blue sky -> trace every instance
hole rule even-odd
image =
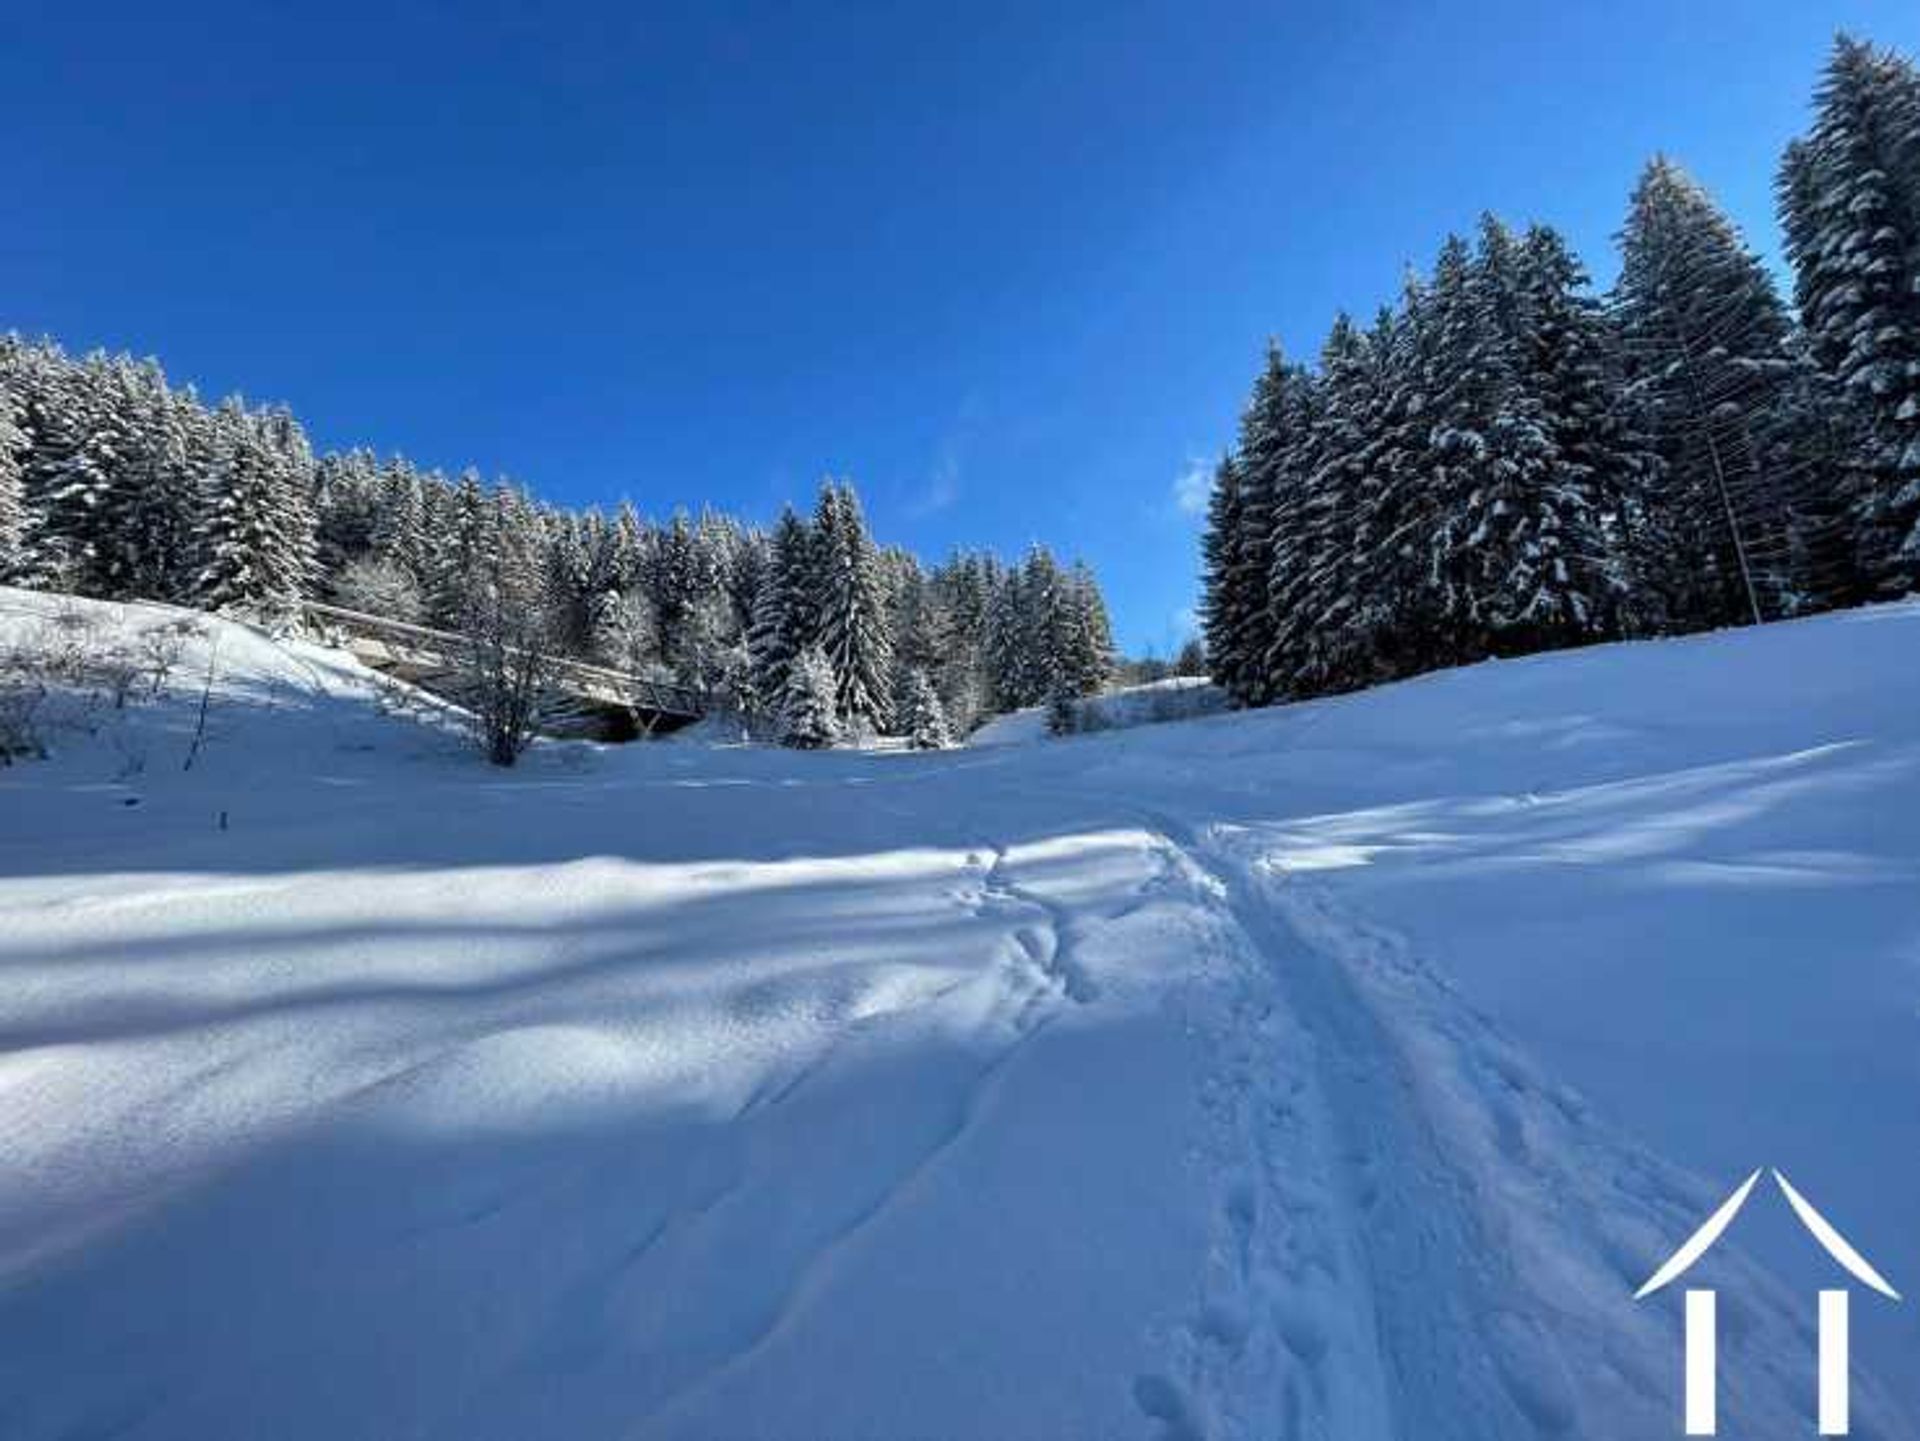
[[[1604,280],[1626,194],[1645,155],[1663,147],[1695,170],[1771,253],[1771,176],[1836,26],[1920,49],[1920,7],[1903,3],[1327,4],[641,4],[93,7],[15,0],[0,65],[9,118],[7,203],[0,210],[0,326],[162,357],[174,377],[291,404],[323,447],[362,443],[451,469],[472,463],[569,504],[630,498],[653,514],[707,503],[766,519],[830,472],[855,478],[881,535],[934,556],[959,543],[1016,551],[1038,538],[1099,568],[1126,648],[1172,647],[1195,594],[1195,518],[1181,509],[1181,478],[1227,441],[1266,334],[1311,355],[1338,306],[1367,313],[1483,207],[1561,225]]]

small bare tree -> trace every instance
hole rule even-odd
[[[202,632],[196,621],[182,619],[167,621],[147,628],[139,634],[140,657],[148,679],[150,697],[157,699],[165,695],[173,672],[182,658],[188,641]]]
[[[467,702],[473,739],[490,763],[505,767],[513,766],[534,738],[553,689],[552,628],[549,618],[532,597],[519,593],[519,588],[483,584],[468,601],[463,620],[462,688]]]

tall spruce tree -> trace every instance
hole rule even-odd
[[[205,494],[191,454],[195,401],[172,395],[157,364],[146,362],[122,375],[125,401],[132,423],[123,449],[110,473],[104,506],[108,519],[97,550],[96,571],[102,594],[177,602],[190,594],[195,560],[195,538],[203,527]]]
[[[766,573],[758,593],[747,641],[753,694],[766,710],[778,712],[787,693],[789,673],[796,657],[817,639],[819,610],[815,589],[814,537],[807,523],[790,508],[784,509],[774,528]]]
[[[308,581],[311,552],[311,522],[291,501],[285,456],[288,439],[278,434],[275,416],[247,412],[237,400],[228,399],[219,410],[220,450],[211,481],[212,499],[200,548],[207,560],[197,585],[199,603],[210,610],[280,610],[300,599]]]
[[[0,369],[0,583],[10,582],[23,565],[26,521],[23,462],[28,442],[27,434],[19,422],[21,407],[4,369]]]
[[[1788,430],[1808,424],[1806,409],[1794,402],[1799,371],[1790,320],[1763,265],[1745,245],[1735,226],[1694,179],[1665,156],[1655,156],[1638,181],[1619,240],[1622,264],[1613,299],[1632,399],[1647,422],[1662,460],[1659,549],[1640,557],[1643,582],[1664,597],[1671,622],[1683,629],[1778,617],[1815,583],[1795,573],[1794,515],[1814,516],[1811,491],[1838,485],[1839,477],[1815,475],[1793,459],[1802,442]]]
[[[1590,292],[1587,271],[1557,231],[1536,223],[1525,232],[1518,258],[1521,324],[1520,360],[1526,385],[1538,401],[1552,453],[1552,470],[1544,492],[1536,498],[1538,526],[1529,539],[1540,580],[1563,619],[1563,641],[1616,638],[1632,628],[1651,629],[1659,620],[1658,607],[1636,608],[1633,595],[1633,571],[1620,520],[1658,471],[1658,458],[1636,423],[1625,393],[1618,334],[1599,300]]]
[[[1347,689],[1362,682],[1364,664],[1353,648],[1362,638],[1353,616],[1363,584],[1360,521],[1366,512],[1369,486],[1377,460],[1374,426],[1379,378],[1372,347],[1344,313],[1338,315],[1323,349],[1314,407],[1284,468],[1285,488],[1275,499],[1274,561],[1269,583],[1274,635],[1268,658],[1269,681],[1275,694],[1300,695]]]
[[[1242,518],[1239,543],[1232,559],[1228,592],[1233,597],[1231,626],[1218,661],[1221,682],[1238,700],[1261,705],[1274,695],[1272,654],[1277,621],[1272,600],[1272,576],[1285,573],[1285,553],[1299,520],[1293,461],[1309,421],[1312,381],[1303,369],[1287,363],[1277,343],[1269,342],[1265,362],[1241,417],[1236,454]]]
[[[441,515],[434,524],[438,540],[431,553],[431,574],[428,590],[430,609],[438,625],[459,628],[472,600],[475,586],[481,581],[490,527],[489,504],[477,471],[465,469],[451,493],[445,496]]]
[[[1570,530],[1582,524],[1583,498],[1553,489],[1554,455],[1549,418],[1523,370],[1524,304],[1517,247],[1505,225],[1488,215],[1474,253],[1458,237],[1449,240],[1435,269],[1433,293],[1436,352],[1431,458],[1435,513],[1425,599],[1433,647],[1430,663],[1457,664],[1496,655],[1520,654],[1591,637],[1585,599],[1566,570]]]
[[[399,568],[411,578],[416,589],[424,594],[432,578],[427,537],[427,512],[425,492],[419,473],[407,461],[397,457],[387,463],[381,474],[381,500],[373,528],[372,541],[375,554]]]
[[[890,718],[888,681],[891,669],[891,638],[888,632],[888,601],[876,549],[868,533],[856,493],[850,484],[829,482],[822,486],[814,522],[814,559],[820,647],[834,675],[838,713],[844,722],[885,730]]]
[[[1237,645],[1244,602],[1240,586],[1239,552],[1246,524],[1239,469],[1230,453],[1216,464],[1202,541],[1202,588],[1201,623],[1210,676],[1232,695],[1244,699],[1246,659]]]
[[[1778,186],[1788,253],[1796,272],[1796,298],[1815,361],[1832,377],[1862,419],[1864,461],[1849,507],[1862,574],[1879,594],[1897,594],[1920,584],[1920,81],[1910,60],[1843,35],[1837,39],[1816,94],[1816,119],[1809,134],[1788,148]]]

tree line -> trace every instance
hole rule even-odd
[[[994,712],[1101,689],[1115,661],[1105,603],[1092,572],[1037,545],[1016,564],[966,550],[933,567],[873,539],[851,483],[826,481],[810,516],[786,511],[768,533],[718,512],[649,522],[624,501],[613,513],[546,506],[521,487],[467,471],[455,477],[359,449],[316,456],[292,413],[231,398],[209,408],[190,387],[173,387],[156,361],[99,353],[72,359],[52,342],[0,337],[0,580],[106,599],[146,599],[275,617],[309,599],[486,637],[500,656],[521,645],[694,686],[794,745],[822,745],[852,733],[897,733],[936,746]]]
[[[1810,131],[1787,148],[1777,192],[1795,286],[1790,311],[1765,267],[1703,187],[1666,156],[1650,161],[1629,200],[1615,289],[1601,298],[1564,238],[1544,224],[1517,231],[1488,214],[1472,240],[1449,236],[1428,274],[1408,276],[1401,298],[1364,325],[1339,315],[1313,368],[1291,363],[1272,345],[1213,486],[1203,544],[1203,627],[1212,675],[1248,705],[1349,690],[1441,667],[1599,641],[1744,624],[1901,595],[1920,586],[1920,72],[1909,58],[1842,35],[1826,63]]]

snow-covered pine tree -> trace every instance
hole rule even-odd
[[[813,587],[816,575],[813,553],[814,538],[808,524],[790,508],[784,509],[774,528],[765,576],[756,597],[754,614],[747,638],[752,692],[763,709],[777,713],[784,703],[789,672],[796,657],[818,638],[818,603]]]
[[[781,708],[783,745],[801,749],[818,749],[833,745],[840,738],[841,728],[837,713],[836,682],[831,664],[818,645],[808,645],[797,654],[788,668]]]
[[[1230,453],[1222,456],[1215,469],[1201,545],[1202,581],[1201,622],[1210,677],[1234,696],[1244,698],[1246,660],[1237,643],[1243,601],[1237,585],[1241,572],[1237,562],[1245,521],[1239,469]]]
[[[424,596],[432,578],[427,537],[427,502],[420,475],[405,458],[395,457],[383,468],[380,478],[381,495],[372,537],[373,550],[378,557],[407,573],[416,591]]]
[[[989,624],[989,662],[996,701],[1001,710],[1012,710],[1042,702],[1050,692],[1059,673],[1058,636],[1053,621],[1062,591],[1062,576],[1056,559],[1045,546],[1033,544],[1021,564],[1008,572],[992,603]]]
[[[500,593],[530,607],[538,606],[543,599],[541,558],[544,539],[538,513],[525,493],[504,480],[497,483],[490,495],[483,572]]]
[[[1788,255],[1795,268],[1798,306],[1814,358],[1861,416],[1866,461],[1849,509],[1862,574],[1879,594],[1897,594],[1920,584],[1920,79],[1909,59],[1841,34],[1837,39],[1816,94],[1816,119],[1809,135],[1789,146],[1778,184]]]
[[[373,454],[361,448],[343,453],[329,452],[315,461],[313,486],[316,523],[316,548],[323,589],[333,594],[335,579],[356,561],[371,554],[376,547],[387,495],[381,470]]]
[[[653,532],[645,552],[644,568],[646,586],[654,607],[669,662],[677,661],[683,619],[708,590],[704,570],[705,559],[697,543],[693,522],[684,510],[677,510],[665,527]]]
[[[1351,652],[1363,639],[1355,618],[1360,582],[1360,523],[1368,512],[1369,484],[1375,464],[1378,375],[1370,344],[1346,314],[1338,314],[1323,350],[1311,408],[1302,412],[1294,443],[1281,467],[1284,479],[1274,498],[1273,562],[1267,586],[1274,634],[1267,660],[1267,679],[1273,695],[1311,695],[1352,688],[1365,680],[1359,658]]]
[[[97,424],[98,390],[80,365],[69,362],[54,345],[24,346],[15,375],[24,403],[24,427],[29,439],[22,470],[27,526],[21,577],[27,584],[55,591],[85,588],[92,565],[90,540],[94,532],[92,513],[104,498],[108,483],[99,448],[104,428]]]
[[[16,396],[4,365],[0,365],[0,584],[10,582],[23,565],[26,519],[23,462],[28,442],[27,434],[19,421],[22,408]]]
[[[1651,514],[1661,522],[1656,547],[1639,546],[1640,584],[1664,598],[1669,624],[1688,629],[1777,617],[1811,583],[1793,574],[1792,516],[1801,492],[1836,486],[1839,477],[1810,475],[1791,459],[1800,441],[1784,427],[1809,423],[1806,407],[1790,404],[1799,371],[1789,317],[1765,269],[1703,187],[1668,157],[1655,156],[1637,183],[1620,240],[1622,268],[1612,297],[1634,409],[1645,417],[1663,464]]]
[[[933,572],[931,586],[938,599],[942,637],[940,658],[931,675],[956,734],[969,732],[990,703],[992,688],[986,661],[988,618],[993,596],[1001,581],[1001,567],[992,556],[980,553],[955,554]]]
[[[1054,688],[1063,688],[1075,696],[1095,695],[1105,688],[1113,673],[1114,649],[1110,622],[1102,595],[1089,567],[1082,561],[1075,561],[1062,576],[1052,622],[1054,634]]]
[[[734,551],[728,588],[728,602],[734,618],[734,627],[743,647],[751,630],[759,593],[766,578],[770,561],[770,540],[766,532],[756,527],[737,526],[733,541]]]
[[[1350,464],[1352,472],[1346,485],[1355,508],[1345,549],[1337,558],[1332,584],[1342,607],[1341,629],[1326,644],[1326,673],[1333,688],[1345,689],[1389,679],[1401,672],[1395,634],[1402,604],[1395,577],[1405,569],[1405,557],[1424,551],[1424,538],[1408,534],[1402,520],[1423,479],[1410,465],[1409,438],[1417,429],[1423,398],[1419,384],[1419,327],[1415,313],[1382,307],[1363,337],[1362,359],[1348,385],[1343,407],[1356,415],[1363,440]],[[1407,301],[1411,308],[1417,295],[1410,287]]]
[[[907,671],[901,713],[901,729],[914,749],[943,749],[951,747],[953,740],[944,707],[925,671],[916,669]]]
[[[703,624],[711,631],[716,624],[730,645],[743,632],[749,615],[735,610],[734,596],[744,539],[741,527],[730,517],[704,508],[695,529],[695,552],[698,559],[699,604],[707,607],[708,615]]]
[[[1558,617],[1555,644],[1614,638],[1634,629],[1649,630],[1662,618],[1658,605],[1635,607],[1633,566],[1621,528],[1622,518],[1658,472],[1658,458],[1632,418],[1621,371],[1619,337],[1600,301],[1590,293],[1586,269],[1557,231],[1537,223],[1526,231],[1517,258],[1521,324],[1520,359],[1523,383],[1539,403],[1554,467],[1543,494],[1537,497],[1539,524],[1529,539]]]
[[[221,446],[211,481],[211,501],[199,547],[206,560],[197,585],[198,603],[209,610],[279,611],[301,598],[311,567],[311,518],[290,502],[286,455],[289,438],[275,433],[280,423],[274,415],[249,413],[235,397],[223,402],[217,414]]]
[[[630,499],[623,498],[617,508],[606,542],[605,583],[620,591],[636,591],[644,585],[643,562],[647,549],[646,528]]]
[[[888,600],[875,547],[868,533],[856,493],[850,483],[827,483],[822,487],[814,524],[820,647],[834,673],[838,712],[844,722],[885,731],[889,720],[888,678],[891,667],[891,640],[887,624]]]
[[[488,500],[476,470],[466,469],[447,498],[443,517],[433,522],[437,539],[431,551],[430,607],[437,624],[458,629],[467,611],[474,587],[480,583],[486,554],[490,520]]]
[[[277,582],[280,594],[288,604],[310,595],[318,573],[313,488],[314,457],[303,428],[287,407],[276,404],[265,411],[263,418],[264,433],[273,474],[274,495],[284,547],[282,559],[284,570]]]
[[[97,565],[103,593],[119,597],[179,600],[191,586],[192,539],[201,528],[204,491],[189,459],[191,399],[173,396],[157,364],[146,362],[123,373],[126,401],[132,424],[125,451],[111,471],[106,504],[108,516]]]
[[[1491,216],[1484,218],[1477,252],[1456,236],[1448,238],[1436,264],[1430,296],[1433,343],[1431,374],[1430,503],[1433,507],[1429,557],[1416,610],[1421,668],[1468,663],[1497,654],[1519,654],[1556,644],[1579,623],[1552,570],[1553,550],[1546,545],[1555,517],[1542,509],[1554,463],[1546,416],[1520,382],[1516,316],[1520,308],[1516,248],[1509,231]]]
[[[1313,400],[1313,381],[1303,369],[1286,362],[1277,343],[1269,342],[1264,364],[1240,421],[1236,457],[1242,519],[1230,586],[1233,616],[1220,660],[1222,684],[1243,703],[1264,704],[1277,694],[1275,643],[1279,613],[1274,606],[1274,576],[1284,576],[1297,524],[1298,476]]]
[[[894,671],[891,688],[894,715],[898,716],[903,733],[907,731],[910,694],[916,673],[926,679],[937,671],[945,650],[944,619],[939,610],[939,596],[929,578],[922,574],[910,555],[891,551],[882,553],[895,572],[890,588],[893,596],[889,616]]]

